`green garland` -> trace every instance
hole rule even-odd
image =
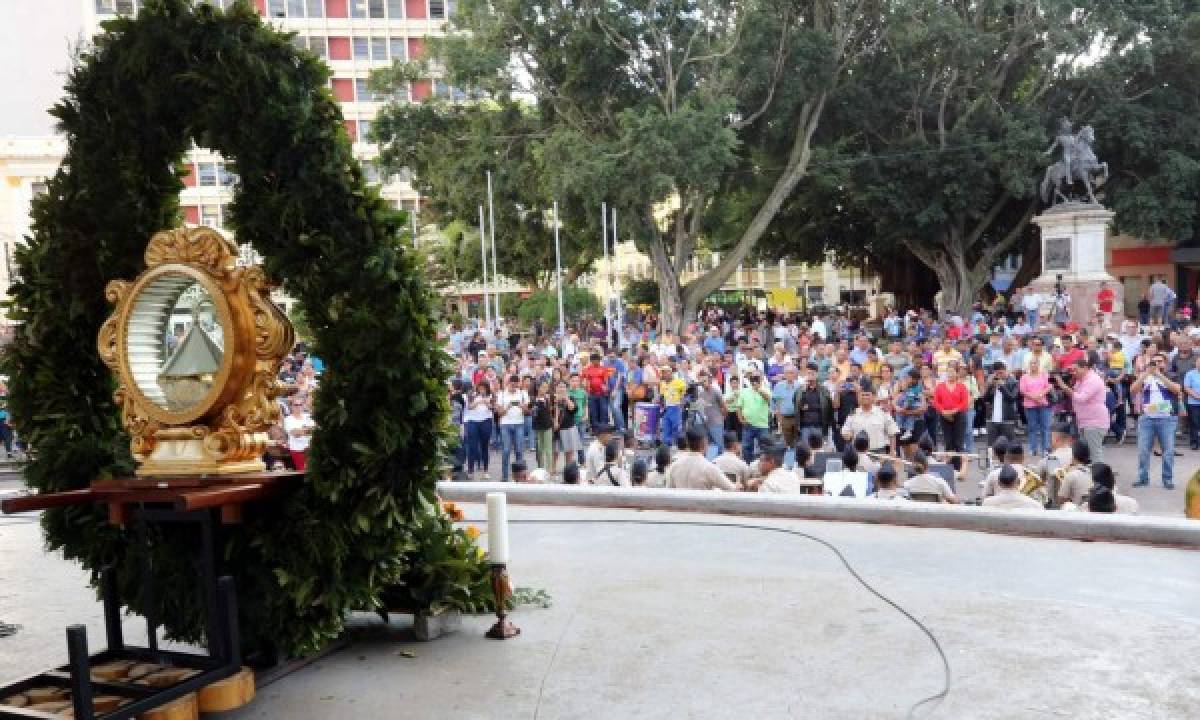
[[[26,482],[43,493],[81,488],[97,478],[132,470],[128,441],[112,398],[115,383],[95,352],[97,331],[109,312],[102,290],[111,278],[132,278],[141,270],[144,246],[154,232],[180,223],[181,160],[192,143],[214,149],[235,164],[240,177],[229,216],[239,241],[253,243],[271,277],[283,279],[310,322],[317,353],[326,363],[314,409],[319,431],[313,439],[306,482],[284,502],[253,511],[227,534],[224,561],[239,590],[242,635],[248,647],[269,647],[293,654],[312,650],[340,631],[346,610],[376,608],[383,588],[410,575],[423,540],[410,530],[431,502],[445,446],[447,358],[437,345],[431,298],[417,268],[398,240],[404,220],[365,185],[320,60],[295,50],[288,36],[266,26],[244,2],[225,13],[181,0],[150,0],[136,18],[114,19],[81,55],[68,80],[66,99],[53,110],[68,141],[68,154],[44,196],[35,201],[33,238],[16,254],[21,278],[12,288],[11,314],[21,324],[2,364],[11,381],[10,407],[16,425],[37,452],[26,470]],[[133,611],[144,611],[136,594],[145,545],[107,523],[102,507],[49,510],[42,519],[48,546],[84,563],[95,583],[100,567],[114,563]],[[154,555],[158,614],[172,638],[199,640],[203,621],[191,553],[198,538],[191,528],[162,529]]]

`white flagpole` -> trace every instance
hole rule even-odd
[[[499,284],[496,253],[494,209],[491,173],[490,169],[487,173],[487,179],[489,226],[492,256],[492,272],[493,292],[495,307],[493,318],[498,328],[501,317],[499,294]]]
[[[413,211],[411,215],[412,235],[413,248],[415,249],[419,248],[418,236],[419,228],[418,214],[419,210],[419,197],[414,203]]]
[[[611,209],[612,215],[611,229],[612,231],[612,264],[610,267],[610,276],[612,296],[616,299],[616,312],[613,320],[617,330],[616,334],[619,341],[623,327],[623,313],[620,290],[620,285],[614,267],[616,263],[618,240],[617,212],[615,206]]]
[[[485,325],[491,325],[491,311],[488,296],[487,271],[486,230],[483,205],[479,204],[479,220],[481,247],[481,266],[482,278],[481,282],[483,307],[484,312],[483,315]]]
[[[604,270],[599,273],[600,277],[601,297],[603,305],[607,331],[610,326],[609,312],[607,296],[608,292],[607,283],[605,275],[607,271],[608,261],[608,210],[606,202],[602,202],[602,249]]]
[[[557,295],[560,343],[565,342],[565,322],[563,298],[559,228],[558,203],[554,200],[553,210],[554,232],[556,260]]]

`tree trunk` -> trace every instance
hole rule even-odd
[[[1010,295],[1014,289],[1026,286],[1042,273],[1041,244],[1037,242],[1030,242],[1022,255],[1022,263],[1014,277],[1009,290]]]

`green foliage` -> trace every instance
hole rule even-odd
[[[422,506],[410,528],[414,541],[414,548],[404,558],[407,569],[399,583],[385,590],[382,599],[382,609],[389,610],[432,613],[447,609],[476,613],[494,610],[495,604],[490,582],[491,577],[485,553],[476,543],[467,529],[455,526],[456,511],[443,512],[438,504],[422,501]]]
[[[293,326],[297,339],[306,341],[312,337],[312,330],[306,315],[300,306],[297,304],[292,306],[288,314],[288,318]]]
[[[383,109],[373,127],[386,165],[414,169],[421,190],[444,216],[474,224],[486,168],[495,172],[501,272],[537,274],[537,287],[550,287],[548,273],[554,266],[545,213],[553,199],[560,200],[564,224],[564,267],[572,278],[598,253],[601,202],[617,208],[620,236],[649,254],[661,277],[664,314],[672,325],[681,324],[683,304],[695,305],[731,275],[806,169],[809,136],[819,122],[827,93],[876,31],[874,0],[843,0],[808,2],[687,0],[671,3],[642,0],[566,3],[537,0],[461,0],[449,34],[428,44],[429,56],[444,67],[449,84],[468,90],[469,101],[454,104],[435,98],[419,104],[397,103]],[[723,254],[720,266],[682,288],[682,268],[701,244]],[[381,88],[390,89],[414,75],[411,67],[396,67],[375,76]],[[737,199],[744,214],[727,213],[726,198]]]
[[[1169,238],[1196,246],[1200,224],[1200,11],[1186,3],[1168,2],[1127,33],[1128,42],[1117,45],[1115,51],[1087,71],[1079,84],[1080,105],[1097,131],[1099,159],[1109,163],[1113,173],[1103,192],[1112,200],[1118,231],[1148,238]]]
[[[98,329],[110,311],[103,300],[105,283],[139,273],[145,244],[154,232],[179,224],[180,161],[192,143],[215,149],[236,166],[239,177],[229,219],[240,241],[254,244],[270,277],[282,279],[311,324],[313,349],[327,364],[314,404],[317,424],[305,480],[285,500],[253,507],[244,524],[224,528],[224,570],[236,578],[243,641],[250,647],[274,646],[286,653],[309,652],[340,632],[346,610],[376,607],[382,588],[415,576],[405,560],[422,551],[409,527],[424,521],[445,450],[447,360],[437,344],[430,295],[412,255],[401,244],[405,220],[365,185],[328,86],[328,69],[314,57],[295,50],[288,36],[272,29],[244,2],[225,12],[179,0],[149,0],[136,18],[113,19],[81,54],[66,83],[67,97],[53,110],[68,141],[67,158],[33,208],[33,238],[16,253],[21,280],[12,286],[11,314],[20,324],[3,361],[15,425],[38,452],[26,470],[26,483],[43,493],[79,489],[100,477],[132,471],[129,446],[112,397],[115,382],[94,351]],[[113,563],[132,611],[145,612],[137,589],[145,550],[129,533],[108,524],[103,506],[51,509],[42,517],[48,547],[82,563],[96,581],[100,568]],[[156,613],[172,637],[200,640],[204,615],[190,557],[197,540],[194,528],[163,528],[153,558],[157,582]]]
[[[1098,2],[1083,8],[1069,0],[1007,4],[951,4],[917,0],[890,3],[882,21],[886,30],[878,51],[864,57],[852,82],[840,90],[829,109],[821,155],[813,163],[813,178],[794,196],[773,231],[778,248],[801,246],[833,250],[845,260],[871,259],[891,264],[914,258],[935,271],[948,307],[963,312],[986,282],[994,264],[1032,239],[1029,220],[1040,205],[1036,187],[1050,158],[1044,155],[1056,118],[1072,110],[1068,81],[1076,71],[1073,61],[1088,53],[1097,35],[1112,23],[1111,2]]]
[[[522,324],[529,327],[535,319],[540,318],[547,329],[557,328],[559,322],[557,292],[554,288],[535,292],[521,303],[517,312],[518,317]],[[571,285],[563,285],[563,310],[567,322],[572,322],[586,315],[596,317],[603,314],[603,306],[595,294],[585,288]]]
[[[657,305],[659,298],[659,287],[657,282],[651,279],[633,279],[626,282],[622,293],[624,301],[627,305]]]

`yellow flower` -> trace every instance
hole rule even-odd
[[[481,533],[479,529],[475,526],[466,526],[466,533],[470,539],[474,540],[478,539]]]
[[[445,513],[453,520],[457,522],[463,520],[464,514],[457,504],[451,501],[446,501],[442,503],[442,507]]]

